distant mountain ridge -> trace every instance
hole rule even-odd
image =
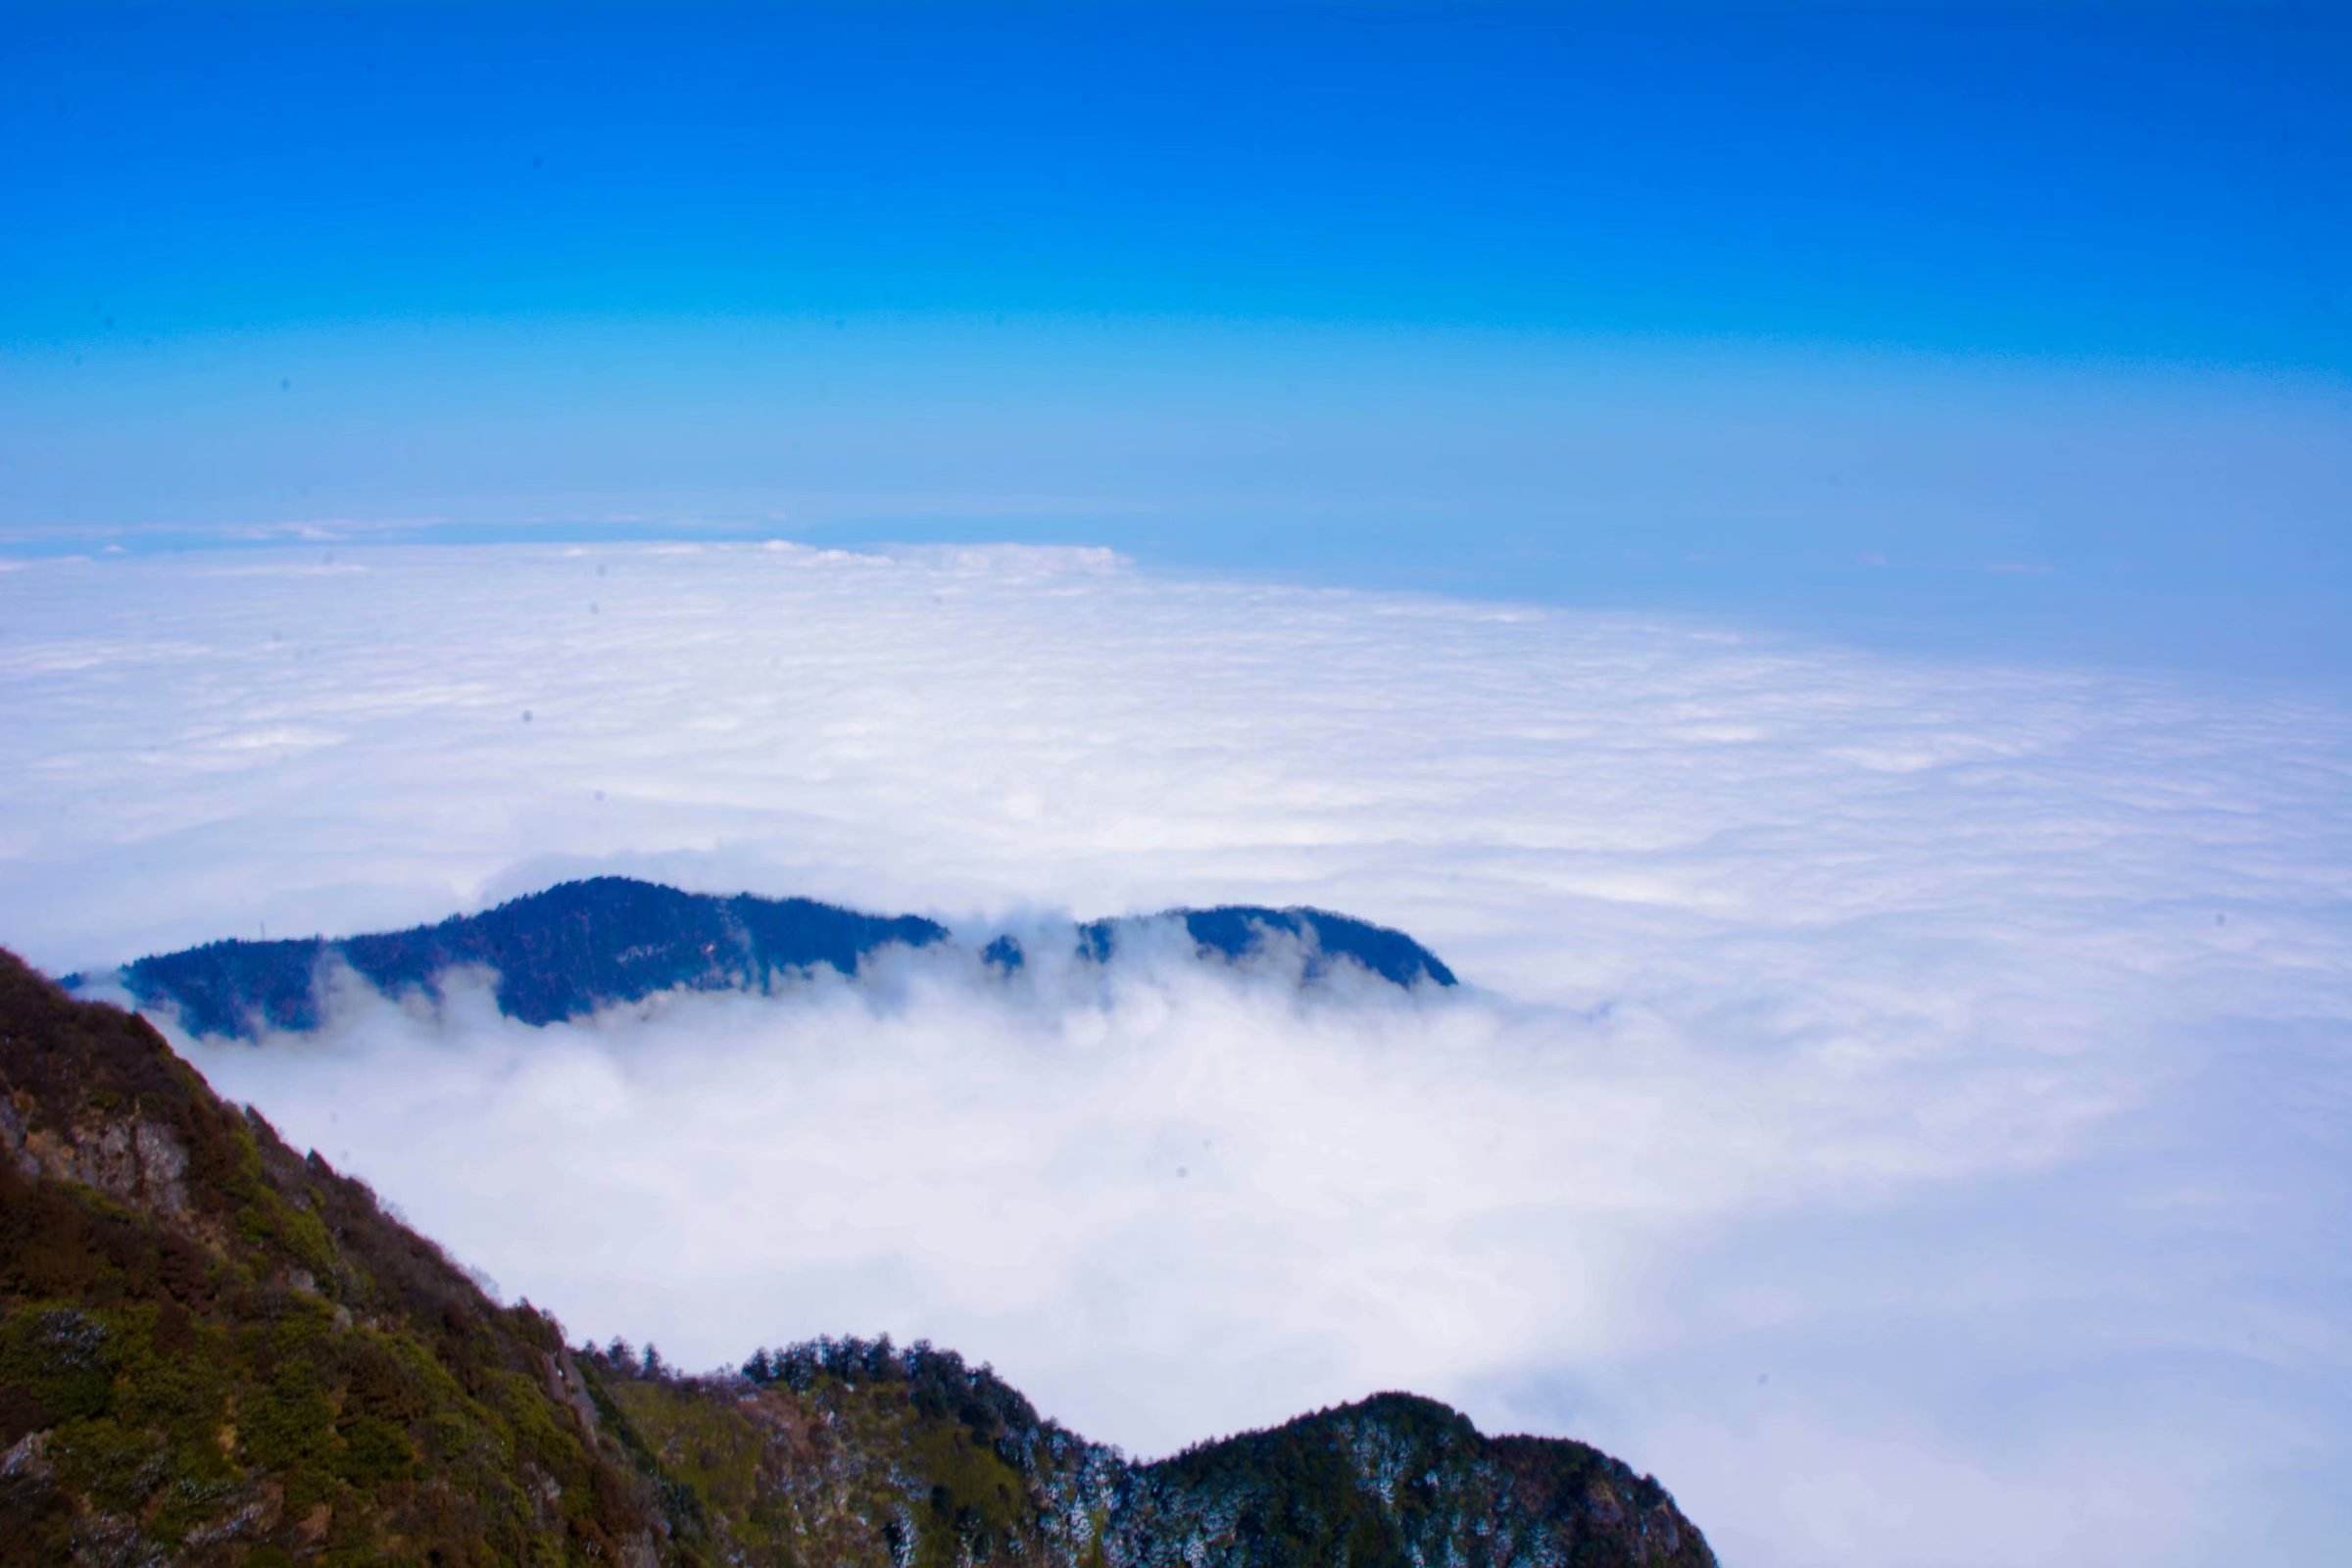
[[[681,1377],[649,1348],[570,1346],[558,1320],[527,1302],[503,1306],[355,1179],[288,1147],[259,1114],[224,1103],[146,1021],[101,1004],[78,1003],[0,950],[0,1568],[71,1563],[262,1568],[368,1563],[624,1565],[629,1568],[1715,1568],[1707,1543],[1655,1479],[1572,1440],[1485,1436],[1444,1404],[1386,1394],[1143,1465],[1059,1427],[990,1370],[929,1346],[832,1339],[755,1353],[742,1372]]]
[[[866,956],[891,942],[918,948],[947,939],[946,927],[912,915],[886,919],[808,900],[702,895],[629,878],[601,877],[558,885],[481,912],[393,932],[271,941],[227,940],[138,959],[118,972],[123,987],[142,1006],[171,1005],[193,1034],[248,1036],[260,1026],[299,1032],[322,1022],[317,985],[320,961],[332,956],[387,996],[416,990],[438,997],[443,977],[453,968],[479,963],[498,972],[497,1000],[503,1013],[539,1026],[675,988],[766,990],[787,972],[822,964],[853,974]]]
[[[141,1007],[169,1007],[192,1034],[251,1038],[267,1030],[307,1031],[321,1024],[320,966],[332,957],[388,997],[418,991],[437,1000],[452,969],[480,964],[497,972],[496,1003],[507,1015],[536,1027],[673,990],[768,992],[819,964],[851,976],[885,946],[923,948],[956,940],[947,926],[917,915],[880,916],[802,898],[701,894],[626,877],[602,876],[560,884],[481,912],[392,932],[273,940],[229,939],[137,959],[112,974]],[[1089,922],[1070,928],[1071,951],[1087,962],[1107,963],[1153,919],[1179,919],[1202,960],[1239,961],[1272,936],[1298,940],[1306,953],[1301,983],[1322,984],[1345,959],[1395,985],[1456,985],[1455,975],[1434,954],[1401,932],[1314,908],[1226,906]],[[999,934],[980,951],[987,963],[1008,974],[1025,966],[1029,957],[1017,937]],[[62,982],[71,991],[110,976],[73,975]]]

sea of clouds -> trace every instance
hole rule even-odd
[[[1101,552],[635,545],[230,553],[23,564],[0,591],[0,938],[55,972],[215,938],[392,928],[598,870],[934,914],[966,931],[1210,902],[1313,903],[1410,931],[1462,974],[1459,992],[1289,984],[1290,952],[1230,971],[1148,944],[1098,975],[1048,960],[1007,984],[959,952],[892,955],[858,985],[820,979],[789,997],[679,996],[539,1031],[498,1016],[482,976],[431,1010],[346,987],[318,1037],[182,1045],[215,1084],[371,1183],[422,1229],[586,1338],[622,1334],[694,1366],[822,1331],[926,1336],[985,1359],[1077,1430],[1147,1453],[1392,1386],[1446,1397],[1485,1424],[1581,1436],[1656,1472],[1736,1564],[2320,1561],[2352,1532],[2352,712],[2328,698],[2000,662],[1924,662],[1686,620],[1152,576]]]

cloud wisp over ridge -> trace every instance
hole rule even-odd
[[[2352,1189],[2341,1108],[2352,1100],[2352,723],[2338,708],[2080,670],[1893,660],[1690,621],[1162,578],[1098,554],[944,549],[865,556],[786,546],[374,551],[32,564],[0,577],[0,760],[14,795],[0,850],[5,938],[56,970],[220,936],[397,926],[600,870],[1017,926],[1186,904],[1317,905],[1411,932],[1472,983],[1443,998],[1383,988],[1303,997],[1271,969],[1204,970],[1145,948],[1081,987],[1052,964],[984,986],[975,955],[902,953],[860,986],[816,982],[785,1008],[753,997],[669,997],[536,1030],[500,1017],[482,981],[430,1012],[353,993],[317,1037],[194,1053],[214,1081],[376,1184],[428,1231],[584,1332],[651,1337],[691,1361],[807,1331],[923,1333],[986,1358],[1081,1430],[1149,1450],[1393,1384],[1458,1401],[1483,1424],[1573,1432],[1657,1471],[1733,1560],[2025,1563],[2074,1556],[2222,1561],[2253,1509],[2291,1556],[2352,1524],[2327,1477],[2352,1453],[2351,1281],[2331,1240]]]
[[[437,1004],[453,971],[488,969],[501,1014],[536,1025],[569,1019],[671,990],[788,993],[818,969],[853,978],[887,946],[921,948],[957,939],[944,925],[918,916],[881,916],[808,900],[697,894],[629,877],[599,876],[561,883],[480,912],[397,931],[268,940],[225,938],[170,954],[150,955],[104,973],[62,977],[67,990],[109,990],[127,1004],[163,1013],[189,1034],[250,1038],[263,1030],[307,1031],[324,1022],[324,993],[362,983],[385,996]],[[1407,936],[1329,911],[1224,906],[1025,930],[977,932],[967,939],[984,963],[1005,975],[1023,970],[1033,951],[1070,953],[1101,965],[1134,943],[1163,944],[1155,922],[1179,927],[1193,956],[1203,962],[1252,961],[1270,937],[1300,946],[1299,982],[1320,985],[1335,967],[1352,965],[1398,986],[1456,984],[1445,963]]]

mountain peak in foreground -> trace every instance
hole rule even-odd
[[[948,927],[917,915],[879,916],[807,899],[695,893],[625,877],[601,876],[559,884],[476,913],[402,930],[332,939],[224,940],[133,960],[114,976],[142,1007],[168,1007],[190,1034],[252,1038],[264,1030],[308,1031],[322,1023],[321,968],[335,961],[386,996],[419,993],[437,999],[451,970],[480,965],[496,972],[496,1002],[506,1016],[540,1026],[674,990],[774,992],[819,966],[853,977],[869,957],[892,945],[917,949],[956,942]],[[1106,964],[1154,920],[1179,922],[1200,960],[1240,962],[1270,940],[1294,940],[1302,952],[1301,984],[1321,984],[1345,961],[1399,987],[1454,985],[1455,977],[1436,956],[1402,933],[1319,909],[1230,906],[1071,925],[1062,939],[1081,960]],[[993,968],[1006,975],[1023,967],[1027,956],[1017,938],[1000,934],[980,954]]]
[[[288,1148],[259,1115],[223,1104],[142,1018],[73,998],[0,951],[0,1564],[568,1563],[897,1568],[982,1563],[1086,1568],[1490,1565],[1712,1565],[1706,1544],[1657,1484],[1583,1444],[1482,1436],[1460,1415],[1430,1400],[1390,1394],[1142,1465],[1047,1421],[992,1372],[931,1348],[838,1340],[756,1353],[742,1374],[680,1378],[622,1346],[573,1349],[545,1311],[493,1301],[435,1247],[391,1217],[365,1185]]]

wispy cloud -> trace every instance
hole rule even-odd
[[[359,997],[322,1039],[197,1059],[503,1281],[591,1333],[624,1332],[701,1361],[796,1332],[887,1328],[962,1344],[1091,1432],[1148,1449],[1396,1383],[1458,1399],[1485,1421],[1577,1432],[1656,1470],[1738,1562],[2225,1561],[2254,1515],[2315,1553],[2352,1523],[2328,1476],[2352,1457],[2351,1283],[2332,1239],[2352,1188],[2342,1110],[2352,1100],[2352,722],[2337,709],[2062,670],[1893,661],[1694,622],[1155,578],[1104,555],[939,550],[890,555],[710,546],[369,552],[364,574],[214,576],[162,562],[38,564],[0,584],[4,938],[59,968],[221,935],[373,927],[443,914],[591,867],[990,919],[1223,900],[1319,903],[1411,930],[1472,983],[1469,996],[1298,1000],[1277,983],[1140,961],[1102,993],[1037,978],[1007,991],[940,955],[787,1004],[696,998],[545,1032],[504,1022],[476,996],[432,1018]]]

